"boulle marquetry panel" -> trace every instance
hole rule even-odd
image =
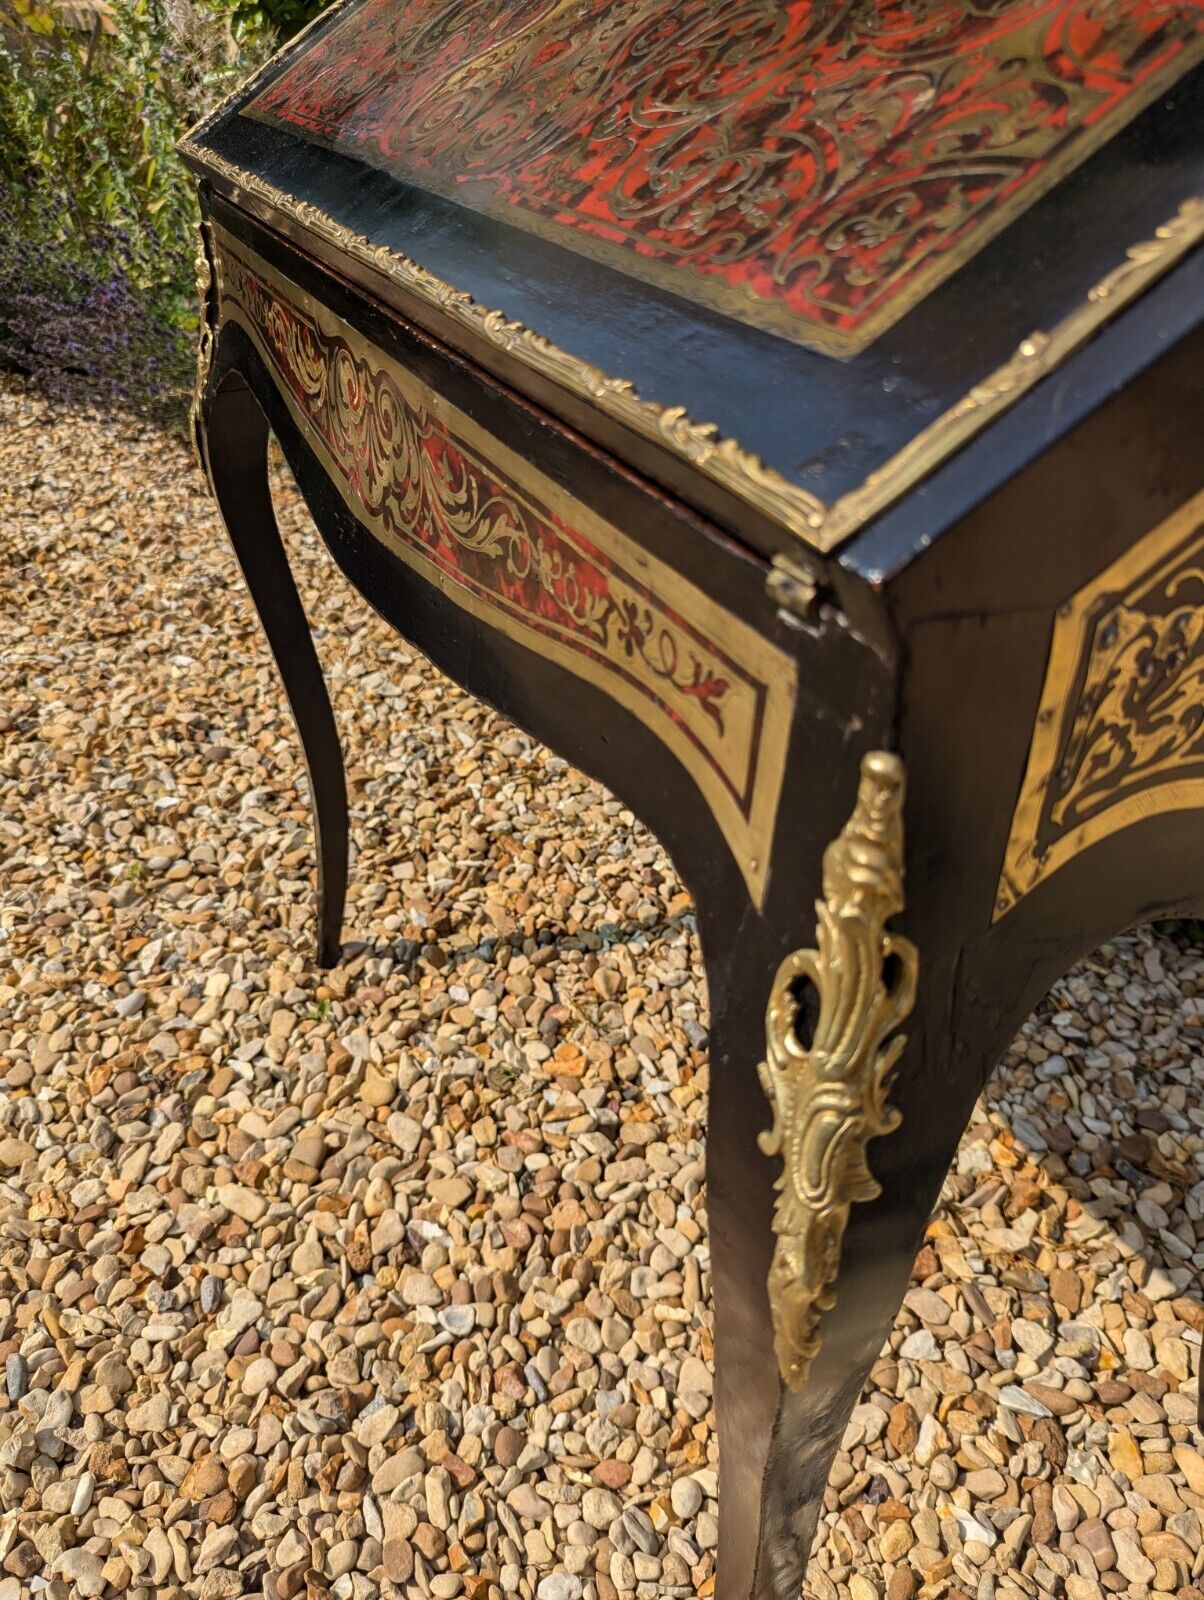
[[[1038,884],[1092,844],[1137,821],[1177,809],[1204,806],[1204,490],[1070,598],[1055,619],[1047,674],[1031,750],[1000,879],[995,916],[1002,916]]]
[[[274,122],[475,208],[482,209],[789,338],[837,353],[863,346],[1204,55],[1204,8],[1195,0],[847,0],[735,0],[626,0],[366,0],[300,54],[244,107],[247,115]]]
[[[795,670],[792,660],[684,578],[557,486],[348,325],[219,229],[215,233],[218,315],[242,324],[277,377],[290,407],[357,520],[468,612],[604,688],[662,739],[690,772],[711,806],[756,899],[763,894],[782,775],[784,746],[794,702]]]

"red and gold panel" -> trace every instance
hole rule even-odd
[[[607,692],[663,740],[691,774],[714,814],[758,904],[763,896],[796,688],[796,668],[789,656],[533,467],[345,322],[228,235],[214,228],[218,319],[241,324],[267,363],[302,432],[359,522],[461,609]]]
[[[1204,55],[1204,0],[728,0],[362,0],[291,59],[243,110],[474,208],[503,217],[742,320],[832,353],[861,349]]]
[[[1056,617],[1042,701],[997,893],[996,919],[1079,852],[1123,827],[1176,809],[1204,807],[1204,490],[1067,601]]]

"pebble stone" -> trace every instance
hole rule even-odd
[[[3,589],[6,689],[0,709],[0,1344],[8,1403],[0,1417],[0,1599],[240,1600],[330,1593],[337,1600],[645,1600],[714,1594],[718,1507],[705,1180],[707,1003],[691,905],[663,852],[616,800],[442,679],[377,620],[336,575],[280,465],[273,488],[345,740],[356,850],[343,963],[330,972],[312,966],[313,850],[303,763],[278,681],[203,485],[182,444],[134,419],[47,400],[12,376],[0,380],[0,515],[18,552]],[[826,1491],[806,1592],[814,1600],[1204,1599],[1204,1460],[1195,1430],[1204,1256],[1204,953],[1184,929],[1115,939],[1054,987],[978,1103],[915,1264],[911,1289],[854,1412]]]

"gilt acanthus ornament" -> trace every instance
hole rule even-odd
[[[211,240],[208,222],[202,222],[198,231],[195,260],[196,280],[199,309],[197,355],[193,394],[190,408],[189,433],[201,470],[205,470],[201,452],[200,433],[201,409],[212,360],[214,344],[214,274],[211,262]]]
[[[867,1164],[867,1141],[893,1131],[902,1119],[887,1103],[891,1075],[906,1040],[894,1031],[911,1011],[916,991],[918,955],[912,942],[885,929],[887,921],[902,910],[904,768],[897,755],[873,751],[863,758],[856,806],[846,826],[825,851],[816,948],[796,951],[782,962],[774,980],[767,1011],[767,1056],[758,1069],[774,1113],[773,1127],[759,1141],[765,1154],[783,1159],[773,1226],[777,1241],[768,1284],[778,1361],[784,1385],[795,1392],[803,1386],[820,1345],[821,1314],[832,1307],[844,1235],[853,1202],[874,1200],[881,1191]]]

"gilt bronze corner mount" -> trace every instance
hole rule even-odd
[[[190,409],[189,434],[201,471],[205,470],[200,447],[200,415],[214,350],[214,326],[217,298],[212,260],[212,229],[208,221],[202,221],[197,235],[195,258],[196,283],[198,302],[198,338],[194,386]]]
[[[777,1241],[768,1284],[781,1381],[793,1392],[802,1389],[820,1345],[819,1318],[833,1305],[843,1239],[853,1201],[871,1201],[881,1192],[865,1158],[868,1140],[897,1129],[901,1115],[886,1103],[891,1073],[906,1040],[893,1032],[912,1010],[919,958],[912,942],[886,930],[887,921],[902,910],[904,768],[897,755],[876,750],[863,757],[856,805],[847,824],[825,852],[816,948],[795,951],[782,962],[772,986],[766,1017],[767,1055],[758,1069],[774,1113],[773,1127],[760,1138],[764,1154],[783,1158],[774,1221]],[[807,1037],[801,1031],[807,1016],[815,1018]],[[812,1006],[800,991],[810,985]]]

